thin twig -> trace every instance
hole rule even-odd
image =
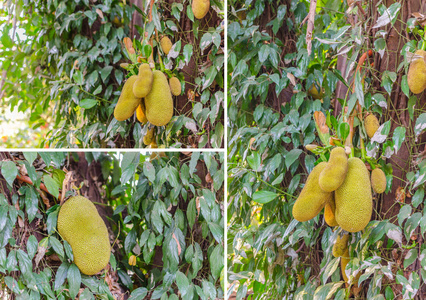
[[[306,36],[306,40],[308,55],[311,55],[312,49],[312,33],[314,28],[314,24],[316,5],[317,0],[312,0],[310,3],[310,7],[309,12],[307,17],[308,19],[307,31]]]

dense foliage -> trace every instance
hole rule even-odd
[[[121,154],[113,153],[63,153],[47,152],[32,153],[13,153],[10,160],[3,154],[1,165],[0,224],[0,293],[13,294],[19,299],[74,299],[77,294],[83,299],[126,299],[130,295],[130,299],[212,299],[224,297],[221,282],[224,257],[223,248],[224,230],[223,221],[223,196],[224,167],[222,155],[210,153],[186,155],[174,153],[159,156],[134,152]],[[56,227],[61,195],[66,197],[80,193],[89,198],[95,194],[99,195],[99,199],[91,199],[97,206],[108,227],[112,249],[110,262],[106,269],[96,276],[83,276],[73,262],[72,248],[59,236]],[[75,175],[80,173],[85,161],[90,171],[90,177],[79,181]],[[28,184],[21,178],[28,178],[34,184]]]
[[[362,4],[366,20],[362,19],[360,2],[317,1],[311,53],[306,42],[310,1],[291,0],[285,1],[229,1],[228,54],[228,76],[229,88],[228,103],[229,135],[228,152],[228,271],[229,293],[236,292],[236,299],[279,299],[343,299],[352,295],[364,299],[412,299],[424,293],[425,257],[426,250],[423,239],[426,228],[426,214],[424,210],[424,187],[426,167],[421,148],[425,119],[424,99],[409,92],[406,75],[411,52],[421,47],[423,31],[412,17],[406,25],[402,16],[401,3],[394,3],[388,7],[383,4],[368,1]],[[351,112],[358,100],[361,114],[354,120],[355,135],[353,141],[352,155],[360,157],[371,166],[381,166],[387,177],[387,194],[375,196],[372,220],[364,231],[352,235],[350,242],[351,261],[348,265],[352,275],[362,274],[359,280],[360,288],[345,288],[345,282],[341,280],[340,259],[332,256],[331,249],[339,231],[325,225],[322,213],[310,221],[301,223],[293,219],[292,207],[309,173],[318,162],[327,160],[330,147],[328,143],[331,135],[338,141],[345,141],[349,134],[348,114],[340,108],[348,105]],[[382,125],[372,140],[367,139],[361,116],[368,112],[378,114]],[[316,111],[325,116],[323,125],[331,131],[328,135],[324,135],[314,117]],[[386,42],[391,30],[408,31],[410,35],[398,34],[398,44]],[[361,56],[370,49],[375,53],[356,71]],[[309,143],[325,146],[312,152],[305,148]],[[319,98],[312,90],[313,85],[322,94]],[[347,89],[346,93],[338,93],[339,86]],[[347,60],[340,65],[342,56]]]
[[[174,117],[167,127],[159,130],[157,144],[169,147],[221,147],[223,137],[223,29],[221,25],[223,5],[222,1],[212,1],[210,12],[202,21],[194,19],[189,0],[178,3],[162,1],[139,7],[125,1],[113,0],[99,2],[86,0],[76,1],[20,1],[7,1],[1,5],[0,16],[1,43],[0,56],[2,112],[15,111],[24,113],[26,126],[7,133],[2,140],[6,145],[12,147],[38,146],[43,147],[143,147],[142,138],[148,129],[132,117],[130,121],[117,122],[112,114],[129,70],[155,50],[156,67],[180,78],[184,83],[183,95],[175,98]],[[172,53],[161,58],[157,46],[162,35],[170,36],[173,43]],[[134,41],[135,56],[130,58],[124,47],[124,40],[127,36]],[[153,48],[146,49],[148,39],[153,39]],[[9,120],[10,116],[6,114],[1,117],[5,125]],[[131,63],[130,67],[122,68],[121,63]]]

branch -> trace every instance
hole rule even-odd
[[[314,23],[316,7],[316,0],[312,0],[310,3],[310,7],[309,12],[307,17],[308,21],[306,37],[306,40],[308,55],[311,55],[312,49],[312,34],[314,27]]]

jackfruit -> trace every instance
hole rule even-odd
[[[137,80],[134,83],[133,88],[133,92],[135,96],[135,97],[142,98],[146,97],[151,90],[152,86],[153,76],[152,71],[149,65],[150,64],[144,63],[146,64],[141,64],[139,68],[139,72]]]
[[[322,162],[316,166],[309,175],[305,184],[305,185],[295,203],[293,207],[293,217],[297,220],[301,222],[307,221],[313,218],[324,208],[325,204],[329,202],[331,198],[332,194],[331,193],[322,191],[319,187],[318,181],[320,174],[327,164],[326,162]]]
[[[119,121],[123,121],[131,117],[134,113],[136,109],[141,102],[141,99],[136,97],[133,92],[133,86],[138,77],[139,76],[133,75],[126,81],[121,92],[121,94],[114,110],[114,117]]]
[[[168,54],[171,49],[173,44],[169,38],[170,37],[164,36],[161,40],[160,42],[161,48],[166,55],[168,55]]]
[[[154,148],[152,149],[158,148],[158,145],[156,141],[155,140],[155,139],[151,142],[150,147],[150,148]]]
[[[141,122],[142,124],[146,124],[148,121],[145,114],[145,110],[143,101],[141,101],[141,104],[137,107],[136,112],[136,116],[140,123]]]
[[[350,261],[351,260],[349,252],[349,248],[348,247],[342,256],[341,257],[340,264],[343,280],[347,283],[349,282],[349,278],[347,276],[345,271],[347,265]],[[362,273],[359,271],[353,281],[353,285],[357,287],[358,287],[358,281]]]
[[[340,257],[344,255],[348,248],[349,233],[346,233],[342,236],[338,235],[332,249],[332,253],[334,257]]]
[[[319,177],[319,185],[322,190],[326,192],[331,192],[337,190],[341,185],[345,179],[348,168],[348,159],[345,152],[345,149],[341,147],[337,147],[332,149],[330,153],[330,157],[327,165],[321,173]]]
[[[335,201],[336,207],[335,216],[337,222],[341,228],[349,232],[357,232],[363,230],[370,220],[372,212],[372,197],[370,180],[368,171],[361,159],[354,157],[348,159],[348,169],[346,177],[343,183],[335,192]]]
[[[154,77],[151,91],[145,98],[145,113],[147,118],[150,123],[156,126],[162,126],[167,124],[171,119],[173,115],[173,101],[169,86],[166,77],[160,70],[156,70],[152,72]]]
[[[379,194],[384,192],[386,189],[387,182],[386,181],[386,176],[382,169],[377,168],[373,170],[371,174],[371,184],[374,192],[379,193]]]
[[[204,18],[207,13],[208,13],[210,6],[210,0],[193,0],[192,5],[192,10],[195,17],[195,18],[200,19]]]
[[[150,129],[149,128],[146,134],[143,138],[143,143],[148,146],[149,145],[152,143],[154,135],[154,127]]]
[[[322,99],[324,97],[324,93],[322,89],[321,88],[321,92],[319,92],[315,84],[311,84],[313,85],[309,88],[308,93],[308,95],[312,96],[315,99]]]
[[[178,78],[176,77],[171,77],[169,80],[170,89],[172,94],[175,96],[179,96],[181,93],[182,87],[181,89],[181,84]]]
[[[331,227],[339,226],[335,219],[335,204],[334,195],[333,193],[331,200],[325,205],[324,212],[324,218],[326,223]]]
[[[380,126],[379,122],[375,115],[371,114],[367,116],[364,121],[366,132],[369,138],[372,138],[377,130]]]
[[[420,50],[415,51],[415,55],[421,56],[423,58],[414,58],[409,67],[407,78],[409,88],[414,94],[418,94],[422,92],[426,89],[426,51]]]
[[[57,223],[58,231],[64,240],[70,244],[72,249],[75,263],[82,273],[88,275],[93,275],[101,271],[109,263],[111,249],[109,239],[107,228],[104,222],[100,216],[94,204],[87,198],[80,196],[75,196],[66,201],[62,206],[59,212]]]

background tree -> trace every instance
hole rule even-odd
[[[221,147],[223,137],[223,28],[220,23],[223,18],[223,2],[212,0],[209,12],[201,21],[193,18],[190,1],[177,2],[169,1],[134,1],[129,3],[117,0],[103,2],[89,1],[33,1],[29,3],[18,1],[8,1],[1,5],[0,25],[2,48],[0,52],[1,75],[0,88],[3,114],[3,142],[10,147],[40,146],[45,147],[145,147],[141,140],[147,129],[133,117],[129,121],[117,122],[112,114],[128,72],[119,66],[123,63],[135,64],[127,54],[123,44],[124,38],[128,37],[134,42],[133,46],[139,62],[146,61],[146,41],[151,40],[155,56],[156,68],[167,68],[168,73],[179,77],[184,87],[182,95],[174,98],[174,118],[165,128],[160,128],[156,144],[168,147]],[[174,44],[173,51],[168,57],[159,52],[157,45],[163,35],[169,36]],[[22,113],[21,127],[16,128],[16,119],[11,120],[10,110]]]
[[[230,91],[228,109],[230,142],[228,152],[230,173],[229,186],[229,281],[237,299],[241,299],[250,293],[252,299],[288,298],[305,299],[333,297],[340,299],[352,296],[363,299],[422,299],[426,293],[424,282],[424,235],[425,231],[424,194],[423,126],[425,121],[424,94],[414,95],[409,91],[407,80],[408,64],[414,51],[423,47],[425,5],[418,1],[316,1],[291,1],[231,1],[228,9],[231,13],[228,31],[228,60]],[[349,134],[350,127],[342,117],[348,115],[341,109],[346,105],[352,109],[359,102],[364,116],[368,112],[379,116],[381,126],[376,137],[362,147],[360,140],[365,137],[364,125],[356,120],[354,127],[357,132],[353,140],[357,157],[361,155],[361,149],[382,167],[387,176],[387,190],[385,194],[375,195],[372,220],[364,232],[355,234],[350,243],[352,258],[347,267],[354,275],[360,269],[359,287],[349,287],[341,280],[340,259],[332,257],[331,248],[338,233],[325,224],[322,215],[302,224],[293,219],[291,210],[303,184],[316,162],[326,159],[327,152],[310,152],[303,147],[310,144],[324,145],[318,125],[315,121],[314,112],[319,111],[325,115],[324,124],[331,135],[344,140]]]
[[[1,153],[0,196],[0,294],[7,299],[73,299],[77,296],[81,299],[130,299],[207,299],[223,298],[223,183],[224,177],[223,156],[213,153],[206,153],[153,155],[133,152],[123,154],[91,152],[81,153],[25,152],[21,153]],[[105,270],[92,277],[77,272],[72,258],[72,249],[57,232],[57,219],[62,197],[66,198],[77,194],[87,197],[95,204],[108,229],[112,250],[110,260]]]

